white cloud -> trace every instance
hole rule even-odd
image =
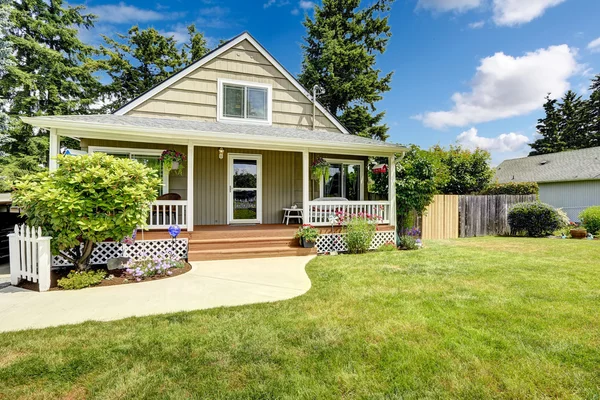
[[[117,4],[109,4],[92,7],[89,7],[86,11],[92,14],[97,15],[102,23],[111,23],[115,24],[124,23],[131,23],[146,22],[173,19],[182,17],[186,13],[174,12],[160,12],[149,9],[143,9],[120,2]]]
[[[311,1],[304,0],[300,0],[298,4],[298,6],[300,9],[307,10],[313,9],[315,5],[315,3]]]
[[[526,136],[512,132],[507,134],[502,134],[496,137],[492,138],[483,137],[478,135],[478,131],[475,127],[463,132],[457,136],[457,142],[461,145],[473,150],[478,148],[492,152],[513,152],[521,149],[530,142],[530,139]]]
[[[295,8],[291,10],[291,14],[293,15],[297,15],[299,14],[299,10],[296,8]]]
[[[593,52],[600,52],[600,37],[590,42],[587,46],[588,49]]]
[[[545,94],[550,93],[553,98],[559,98],[570,86],[568,79],[579,71],[581,66],[576,62],[576,50],[566,45],[559,45],[527,53],[520,57],[514,57],[500,52],[482,60],[470,85],[471,92],[454,93],[452,97],[454,104],[451,110],[430,112],[412,117],[422,121],[426,126],[438,129],[449,127],[459,127],[527,114],[543,106]]]
[[[288,0],[269,0],[263,4],[263,8],[268,8],[272,6],[281,7],[290,4],[290,1]]]
[[[544,13],[546,9],[556,6],[567,0],[494,0],[494,20],[497,25],[503,25],[510,26],[527,23],[540,16]]]
[[[450,11],[459,12],[463,12],[480,7],[484,2],[481,0],[418,0],[417,5],[417,9],[420,8],[427,9],[438,12],[446,12]]]
[[[481,20],[483,21],[479,21],[471,23],[467,26],[471,29],[479,29],[484,27],[485,23],[485,21]]]

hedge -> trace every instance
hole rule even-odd
[[[600,234],[600,206],[593,206],[587,208],[578,215],[583,225],[590,234],[596,235]]]
[[[555,231],[564,227],[564,223],[558,211],[553,207],[547,204],[539,202],[526,202],[516,204],[508,211],[508,221],[512,235],[519,235],[523,234],[527,236],[536,237],[540,237],[550,235]]]
[[[480,193],[486,195],[529,195],[533,194],[538,195],[539,193],[539,188],[537,182],[524,182],[514,183],[505,183],[501,184],[497,183],[489,186]]]

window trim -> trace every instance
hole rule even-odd
[[[228,122],[249,124],[268,125],[272,125],[272,85],[263,83],[252,82],[218,78],[217,81],[217,121],[222,122]],[[267,119],[265,120],[254,119],[245,117],[245,118],[226,117],[223,115],[224,111],[223,107],[224,93],[224,85],[227,84],[237,86],[249,87],[254,88],[267,89]],[[247,100],[245,95],[244,113],[247,106]]]
[[[330,164],[342,164],[360,165],[360,173],[361,171],[360,180],[360,190],[359,201],[364,201],[364,190],[365,168],[365,164],[364,160],[343,159],[327,158],[323,159]],[[324,177],[321,177],[320,181],[319,190],[319,197],[322,198],[324,197],[324,190],[325,184]],[[342,182],[343,187],[342,190],[346,189],[345,188],[345,182],[342,178]]]
[[[112,147],[100,146],[88,146],[88,153],[91,154],[98,152],[117,154],[129,154],[131,157],[131,154],[156,156],[156,155],[160,156],[164,150],[155,149],[137,148]],[[164,194],[169,193],[169,187],[170,171],[168,171],[163,167],[162,185]]]

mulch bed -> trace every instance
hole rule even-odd
[[[128,279],[126,278],[124,269],[108,271],[105,266],[95,266],[91,269],[98,270],[102,270],[106,271],[107,275],[113,275],[113,279],[105,279],[99,284],[91,287],[101,287],[132,284],[141,284],[145,282],[153,281],[170,278],[181,275],[190,271],[192,266],[186,262],[184,268],[171,268],[172,275],[158,276],[147,278],[139,282],[134,279]],[[51,278],[50,291],[57,291],[62,290],[57,285],[58,280],[67,276],[71,269],[67,267],[51,271]],[[33,283],[28,281],[22,280],[18,286],[24,289],[39,291],[39,287],[38,283]]]

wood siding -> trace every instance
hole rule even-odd
[[[219,78],[268,84],[272,85],[272,124],[275,126],[310,129],[312,125],[312,103],[265,58],[246,40],[245,40],[204,65],[127,113],[133,116],[181,118],[217,121],[217,82]],[[316,114],[316,128],[336,132],[340,130],[317,109]]]
[[[185,154],[187,153],[187,146],[175,145],[168,145],[157,143],[146,143],[138,142],[118,141],[98,139],[81,139],[81,149],[87,151],[88,146],[113,147],[149,149],[161,149],[159,150],[172,149]],[[182,199],[187,199],[187,168],[184,168],[183,175],[176,175],[172,172],[169,176],[169,193],[176,193],[182,196]]]
[[[551,205],[557,208],[562,208],[567,214],[572,221],[579,222],[579,213],[588,207],[595,205],[600,205],[600,180],[594,181],[579,181],[551,183],[539,183],[539,195],[540,201]]]
[[[289,152],[225,148],[225,153],[223,159],[218,159],[218,149],[211,147],[196,147],[195,153],[194,188],[195,197],[194,220],[195,225],[216,225],[227,224],[228,190],[227,183],[228,153],[262,154],[262,216],[264,224],[280,224],[283,216],[283,208],[302,201],[301,153]]]

